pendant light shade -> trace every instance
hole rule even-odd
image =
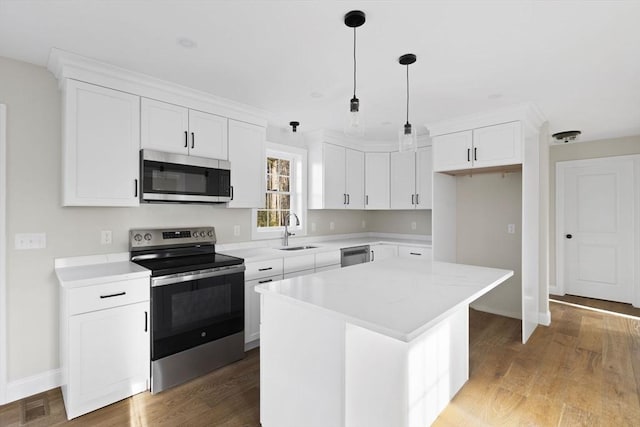
[[[417,150],[417,134],[416,127],[411,125],[409,121],[409,65],[415,63],[417,58],[415,54],[405,54],[400,57],[398,61],[400,64],[406,66],[406,80],[407,86],[406,101],[406,121],[399,131],[399,151]]]
[[[345,126],[345,134],[352,136],[364,136],[364,124],[361,111],[360,110],[360,102],[356,95],[356,29],[364,24],[366,20],[364,12],[358,10],[354,10],[347,13],[344,17],[344,22],[347,27],[353,28],[353,85],[354,87],[353,96],[350,100],[349,111]]]

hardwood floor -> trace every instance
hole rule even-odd
[[[516,320],[470,310],[470,379],[436,421],[436,426],[640,426],[640,320],[551,303],[552,323],[550,327],[539,327],[525,346],[520,343],[520,322]],[[0,407],[0,426],[214,426],[259,426],[259,350],[251,350],[244,360],[183,385],[153,396],[149,393],[143,393],[67,422],[59,389]],[[28,403],[39,399],[48,400],[48,414],[42,416],[43,409]],[[30,411],[34,420],[28,421]]]

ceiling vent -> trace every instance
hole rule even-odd
[[[581,134],[581,131],[577,130],[573,130],[569,131],[565,131],[556,133],[551,136],[559,143],[563,143],[576,142],[577,137]]]

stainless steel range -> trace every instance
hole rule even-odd
[[[131,261],[151,270],[151,392],[156,393],[189,380],[244,357],[244,260],[215,252],[216,235],[213,227],[176,229],[139,229],[130,231],[130,245]]]

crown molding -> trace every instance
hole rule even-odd
[[[268,112],[257,108],[191,88],[143,74],[58,49],[52,47],[48,61],[47,68],[58,79],[59,87],[63,89],[65,79],[74,79],[109,88],[198,110],[266,127]]]
[[[398,151],[398,141],[372,140],[368,140],[365,138],[355,138],[347,136],[340,132],[325,129],[320,130],[305,132],[304,137],[306,144],[315,144],[323,142],[346,147],[365,152],[391,152]],[[418,135],[418,147],[430,146],[432,144],[431,139],[428,135]]]
[[[500,109],[463,116],[438,122],[428,123],[425,125],[429,131],[431,137],[435,136],[473,129],[504,123],[518,121],[522,122],[525,134],[538,133],[542,125],[546,120],[542,112],[535,104],[530,103],[526,103]]]

